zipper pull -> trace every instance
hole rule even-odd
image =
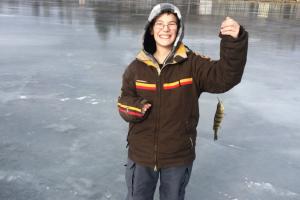
[[[154,169],[155,173],[157,170],[157,166],[155,164]]]
[[[158,75],[162,74],[161,73],[161,69],[159,68],[157,68]]]

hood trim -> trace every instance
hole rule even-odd
[[[187,59],[187,53],[190,51],[181,41],[176,51],[175,52],[173,57],[170,63],[167,64],[175,64],[183,60]],[[156,60],[153,59],[152,55],[150,55],[144,50],[142,50],[137,54],[136,59],[144,63],[149,66],[159,69],[159,66]]]

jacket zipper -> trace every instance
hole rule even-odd
[[[162,70],[165,66],[169,64],[168,62],[167,64],[167,61],[172,54],[173,54],[172,51],[171,51],[165,59],[161,68],[162,69],[158,68],[157,67],[158,76],[160,76]]]
[[[158,136],[160,120],[160,113],[161,97],[161,81],[160,76],[162,69],[169,63],[164,62],[162,67],[161,69],[157,68],[158,75],[157,84],[158,101],[159,100],[157,111],[158,109],[157,120],[155,135],[155,162],[154,171],[157,171],[158,169],[157,165],[158,165],[157,157],[158,151]]]
[[[159,102],[157,110],[158,110],[157,119],[157,121],[155,126],[155,130],[154,147],[154,162],[155,160],[154,169],[155,173],[158,169],[158,161],[157,157],[158,149],[158,136],[160,116],[159,117],[160,112],[161,96],[161,86],[160,75],[163,68],[168,65],[167,61],[172,54],[173,56],[173,49],[166,58],[163,63],[163,66],[160,68],[156,68],[157,70],[158,75],[157,82],[157,89],[158,98]],[[153,55],[149,54],[146,51],[146,55],[147,55],[152,58],[152,60],[156,62],[158,66],[159,66],[158,62],[156,60]]]
[[[157,89],[158,99],[159,101],[157,110],[158,110],[157,116],[157,120],[155,130],[154,148],[155,155],[154,156],[155,163],[154,166],[154,171],[156,172],[158,169],[158,162],[157,158],[158,150],[158,136],[160,117],[160,113],[161,95],[161,83],[160,76],[162,69],[169,63],[166,63],[166,62],[170,56],[171,53],[170,53],[165,60],[161,69],[156,67],[158,75],[157,82]],[[155,58],[152,59],[156,62],[157,62]]]
[[[158,88],[157,93],[158,100],[157,111],[157,118],[155,134],[154,142],[155,160],[154,171],[157,171],[158,169],[157,164],[158,166],[158,161],[157,157],[158,151],[158,140],[159,128],[160,116],[160,112],[161,96],[161,86],[160,88],[161,83],[160,79],[160,75],[158,75],[157,82],[157,90]]]
[[[157,169],[157,144],[155,144],[155,163],[154,170],[156,173]]]

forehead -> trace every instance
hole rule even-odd
[[[156,21],[161,21],[168,22],[175,21],[176,23],[177,19],[177,18],[174,14],[170,13],[164,13],[160,15],[156,18]]]

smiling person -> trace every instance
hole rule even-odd
[[[126,200],[153,200],[154,194],[158,180],[160,180],[159,195],[161,200],[184,200],[185,190],[190,178],[195,157],[195,149],[197,133],[196,129],[199,117],[198,99],[203,92],[216,93],[222,93],[228,91],[240,82],[246,62],[248,41],[248,34],[236,21],[228,17],[222,22],[219,36],[221,37],[220,54],[220,59],[215,61],[195,53],[183,44],[184,26],[179,9],[170,3],[163,3],[155,6],[150,13],[145,29],[143,48],[132,63],[128,66],[123,75],[121,94],[118,100],[119,112],[123,119],[130,123],[127,139],[128,143],[128,162],[126,168],[126,180],[128,191]]]

